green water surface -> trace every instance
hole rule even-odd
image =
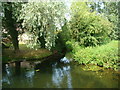
[[[67,63],[66,65],[65,61],[59,62],[59,60],[58,60],[54,62],[50,62],[45,64],[38,64],[34,62],[30,63],[31,62],[26,62],[26,61],[21,63],[21,71],[20,73],[16,73],[15,70],[14,63],[12,64],[6,65],[5,71],[4,69],[3,71],[3,75],[2,80],[3,88],[118,88],[118,74],[115,73],[115,71],[109,70],[97,70],[99,71],[83,70],[84,66],[76,65]],[[67,60],[68,59],[64,57],[64,59],[65,59]]]

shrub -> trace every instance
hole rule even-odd
[[[118,67],[117,62],[118,64],[118,55],[119,57],[118,52],[118,41],[111,41],[111,42],[105,45],[93,47],[88,47],[80,49],[75,52],[73,52],[75,61],[78,61],[80,65],[81,64],[93,64],[105,67],[106,68],[114,68],[116,70]],[[78,50],[78,47],[81,47],[79,46],[77,47],[74,47],[75,50],[77,48]]]
[[[75,41],[79,42],[80,45],[83,45],[87,47],[88,46],[95,46],[103,44],[107,42],[109,42],[110,38],[109,38],[111,31],[112,33],[113,28],[113,24],[109,22],[106,18],[103,18],[103,16],[99,14],[99,15],[94,12],[90,12],[89,9],[84,2],[73,2],[71,9],[72,7],[72,14],[70,24],[70,28],[72,39],[75,39]]]
[[[80,47],[78,42],[74,42],[76,41],[73,39],[70,40],[66,42],[66,47],[68,51],[76,52],[77,50],[81,49],[82,46]],[[75,48],[74,49],[74,47],[75,47]]]

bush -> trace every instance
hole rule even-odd
[[[60,52],[62,51],[66,51],[66,43],[70,38],[70,32],[68,28],[67,21],[64,22],[66,23],[62,26],[62,30],[58,33],[57,38],[55,42],[55,47],[52,47],[51,51],[52,50],[56,50]],[[65,20],[66,20],[66,19],[65,18]]]
[[[70,51],[75,52],[80,49],[82,48],[82,46],[80,47],[78,42],[74,42],[76,41],[73,39],[72,39],[68,41],[67,40],[66,45],[67,51]],[[74,47],[75,47],[75,48],[74,49]]]
[[[75,61],[78,61],[80,65],[81,64],[93,64],[105,67],[106,68],[114,68],[116,70],[118,67],[117,62],[118,64],[118,55],[119,57],[118,52],[118,41],[111,41],[111,42],[105,45],[93,47],[88,47],[80,49],[78,49],[78,47],[80,47],[81,46],[75,47],[73,48],[75,49],[77,48],[77,51],[75,52],[73,52]]]
[[[101,15],[96,14],[96,12],[90,12],[88,7],[87,6],[84,2],[74,2],[72,5],[72,14],[70,24],[70,28],[72,39],[75,39],[75,41],[79,42],[80,45],[83,45],[87,47],[88,46],[95,46],[107,43],[108,41],[109,43],[110,38],[109,36],[113,29],[113,24],[111,23],[105,18]]]

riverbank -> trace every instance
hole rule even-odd
[[[74,47],[72,51],[74,61],[76,61],[80,64],[82,64],[86,65],[91,64],[106,68],[115,69],[113,70],[118,70],[120,69],[119,66],[120,62],[118,58],[119,58],[120,54],[119,56],[118,49],[118,41],[111,41],[111,42],[100,46],[92,47],[85,47],[85,48],[78,46],[80,45],[75,44],[75,46],[73,43],[72,47]]]
[[[39,59],[40,60],[45,57],[49,57],[48,56],[52,55],[52,52],[48,51],[50,50],[44,49],[40,49],[36,50],[28,48],[26,45],[22,44],[20,44],[20,51],[16,53],[14,51],[12,48],[4,49],[2,55],[2,62],[5,63],[14,61],[27,60],[38,60]]]

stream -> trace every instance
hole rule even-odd
[[[118,79],[118,74],[115,73],[115,71],[111,70],[95,71],[89,71],[83,70],[83,68],[84,66],[79,65],[70,63],[70,60],[65,57],[63,59],[57,60],[53,62],[44,63],[32,62],[25,61],[21,63],[21,68],[19,72],[20,73],[16,73],[15,71],[15,67],[14,63],[8,64],[5,65],[5,69],[3,71],[2,76],[2,84],[3,88],[118,88],[118,83],[119,77]]]

